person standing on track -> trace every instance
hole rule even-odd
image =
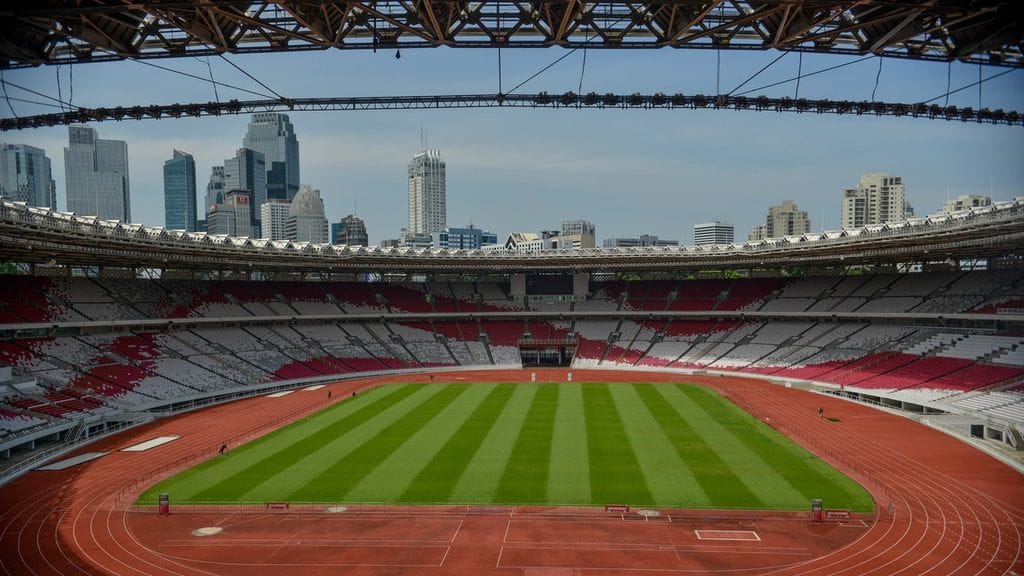
[[[823,406],[819,406],[818,413],[818,417],[821,418],[823,417],[824,410]]]
[[[225,455],[227,453],[228,445],[225,443],[223,443],[220,448],[219,450],[219,454],[221,455]]]

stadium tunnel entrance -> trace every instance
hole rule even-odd
[[[563,340],[559,339],[549,340],[529,340],[520,340],[519,345],[520,357],[523,367],[569,367],[575,355],[577,342],[573,340]]]

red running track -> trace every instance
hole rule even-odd
[[[255,437],[325,405],[329,389],[335,402],[344,401],[354,389],[421,377],[377,378],[335,384],[315,392],[298,391],[282,398],[256,398],[211,408],[140,427],[86,447],[83,451],[113,451],[103,458],[60,472],[31,472],[0,490],[0,575],[91,574],[158,575],[475,574],[542,575],[607,574],[938,575],[1024,574],[1021,527],[1024,523],[1024,477],[998,461],[938,431],[868,407],[750,379],[574,370],[575,381],[695,381],[715,389],[864,484],[879,503],[878,515],[848,523],[811,523],[799,515],[663,511],[661,516],[645,520],[637,515],[613,516],[583,511],[564,513],[552,509],[394,510],[384,513],[346,512],[338,514],[262,513],[176,513],[166,516],[128,511],[122,504],[165,473],[213,454],[222,441]],[[526,371],[435,374],[436,381],[522,381],[529,377]],[[181,439],[145,452],[112,452],[159,435],[179,435]],[[539,370],[539,381],[566,381],[565,370]],[[225,529],[218,536],[194,537],[190,531],[211,525]],[[818,405],[841,422],[817,418]]]

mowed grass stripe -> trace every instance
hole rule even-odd
[[[418,473],[422,471],[444,445],[481,404],[496,385],[492,384],[457,384],[468,389],[412,434],[385,459],[360,481],[343,499],[349,502],[393,502],[398,500]]]
[[[286,498],[291,501],[312,502],[341,502],[349,491],[382,462],[414,432],[418,430],[468,389],[469,384],[450,384],[443,387],[403,417],[338,460],[325,470],[313,477],[304,485],[292,491]]]
[[[726,401],[709,389],[691,385],[678,385],[659,388],[666,398],[684,410],[695,428],[699,429],[706,442],[721,458],[729,468],[732,474],[746,485],[757,497],[764,507],[779,509],[805,508],[809,504],[796,489],[765,460],[773,458],[773,451],[762,454],[753,450],[744,442],[744,438],[752,433],[752,429],[761,423],[733,405],[733,410],[716,410],[712,415],[703,409],[709,400],[724,408]],[[751,506],[742,502],[725,506]],[[741,420],[744,425],[736,426]]]
[[[714,392],[708,389],[691,387],[689,396],[707,413],[729,430],[754,453],[766,455],[774,472],[784,479],[800,496],[794,503],[798,506],[805,505],[812,498],[820,498],[827,502],[845,502],[844,506],[861,511],[870,511],[874,506],[869,495],[864,489],[793,442],[778,433],[746,412],[713,396]]]
[[[387,386],[372,389],[352,399],[341,402],[271,433],[240,446],[231,446],[227,456],[213,458],[162,482],[147,490],[139,499],[143,503],[156,502],[158,493],[165,492],[180,501],[215,501],[223,499],[235,500],[241,487],[250,486],[266,478],[265,465],[274,466],[267,460],[299,458],[308,450],[319,446],[324,442],[318,435],[328,429],[333,437],[344,427],[368,420],[414,391],[403,386]],[[211,486],[209,478],[224,478]],[[311,437],[318,438],[306,444],[298,444]]]
[[[520,504],[544,502],[547,492],[553,425],[559,397],[559,384],[542,385],[534,396],[527,416],[520,430],[495,494],[495,502],[501,503]]]
[[[276,501],[285,500],[298,486],[320,474],[338,460],[348,454],[392,424],[406,417],[410,412],[441,391],[440,387],[409,384],[408,387],[412,393],[369,420],[332,438],[326,438],[321,446],[305,454],[300,459],[281,471],[253,485],[239,497],[240,501],[253,502]]]
[[[547,502],[555,504],[590,504],[589,458],[587,452],[588,444],[582,396],[581,383],[561,383],[559,391],[559,397],[553,429],[548,481]]]
[[[616,405],[628,439],[655,502],[676,506],[707,507],[711,502],[662,426],[658,422],[639,395],[641,389],[649,389],[651,384],[609,384],[608,389]]]
[[[740,506],[761,507],[765,505],[747,486],[734,475],[729,467],[715,451],[705,441],[702,434],[659,392],[666,384],[638,386],[637,393],[672,444],[679,460],[690,468],[697,487],[693,490],[695,499],[693,503],[683,502],[683,506]]]
[[[221,481],[213,484],[192,497],[198,501],[218,501],[238,492],[238,487],[254,484],[278,474],[295,463],[305,455],[323,446],[329,439],[336,438],[377,416],[387,409],[416,392],[415,386],[394,386],[371,398],[358,398],[335,405],[339,407],[351,404],[358,407],[332,422],[328,419],[338,417],[338,412],[328,409],[318,414],[320,420],[328,420],[328,425],[311,429],[306,426],[298,426],[284,431],[265,444],[247,445],[241,449],[232,451],[228,458],[214,460],[219,469],[210,471],[218,476],[225,475]],[[236,462],[251,464],[231,474],[228,470],[237,467]]]
[[[603,384],[583,385],[582,392],[588,439],[588,453],[590,473],[591,501],[595,505],[618,504],[629,504],[644,505],[654,503],[641,469],[633,452],[607,385]]]
[[[444,502],[449,501],[457,483],[461,477],[512,396],[516,385],[512,384],[501,384],[494,387],[483,401],[416,476],[399,499],[404,502]]]
[[[466,503],[492,503],[502,474],[513,449],[517,436],[537,390],[537,385],[516,385],[512,396],[477,450],[451,494],[451,501]]]

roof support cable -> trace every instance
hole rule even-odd
[[[776,82],[751,89],[735,94],[735,96],[743,96],[748,94],[777,86],[798,80],[800,77],[805,78],[861,62],[876,57],[873,55],[869,55],[858,59],[825,68],[800,76]]]
[[[1004,71],[971,83],[954,90],[945,92],[946,93],[924,101],[919,103],[926,104],[940,99],[945,98],[948,105],[948,96],[976,86],[1018,70],[1016,69],[1008,69]]]
[[[228,63],[261,86],[275,95],[278,99],[283,101],[287,100],[287,99],[262,82],[234,63],[230,61],[227,57],[222,54],[218,55]]]
[[[205,82],[210,82],[216,85],[222,86],[243,92],[269,99],[274,99],[271,95],[262,92],[258,92],[222,82],[214,81],[189,73],[171,68],[155,64],[144,60],[136,59],[132,59],[132,61],[148,66],[185,76]]]
[[[879,64],[878,69],[876,75],[874,87],[871,94],[871,101],[874,103],[877,89],[879,85],[880,77],[882,70],[883,58],[879,55]]]
[[[62,111],[65,110],[65,106],[72,108],[81,108],[75,105],[71,105],[64,101],[45,94],[5,80],[0,77],[0,81],[4,86],[5,93],[8,85],[47,99],[55,102],[59,104]]]
[[[951,74],[952,60],[949,60],[947,68],[947,81],[945,97],[944,103],[944,107],[948,107],[949,100],[949,96],[951,92]]]
[[[802,74],[802,51],[798,55],[798,72],[796,78],[796,83],[795,90],[794,99],[799,99],[799,91]]]
[[[211,84],[212,84],[215,96],[215,100],[219,103],[220,102],[219,97],[218,88],[213,75],[212,68],[208,55],[205,59],[206,66],[207,66]]]
[[[0,87],[2,87],[3,95],[5,99],[13,117],[18,119],[18,116],[13,107],[11,103],[11,99],[7,92],[6,83],[3,78],[3,70],[4,69],[0,68]]]

